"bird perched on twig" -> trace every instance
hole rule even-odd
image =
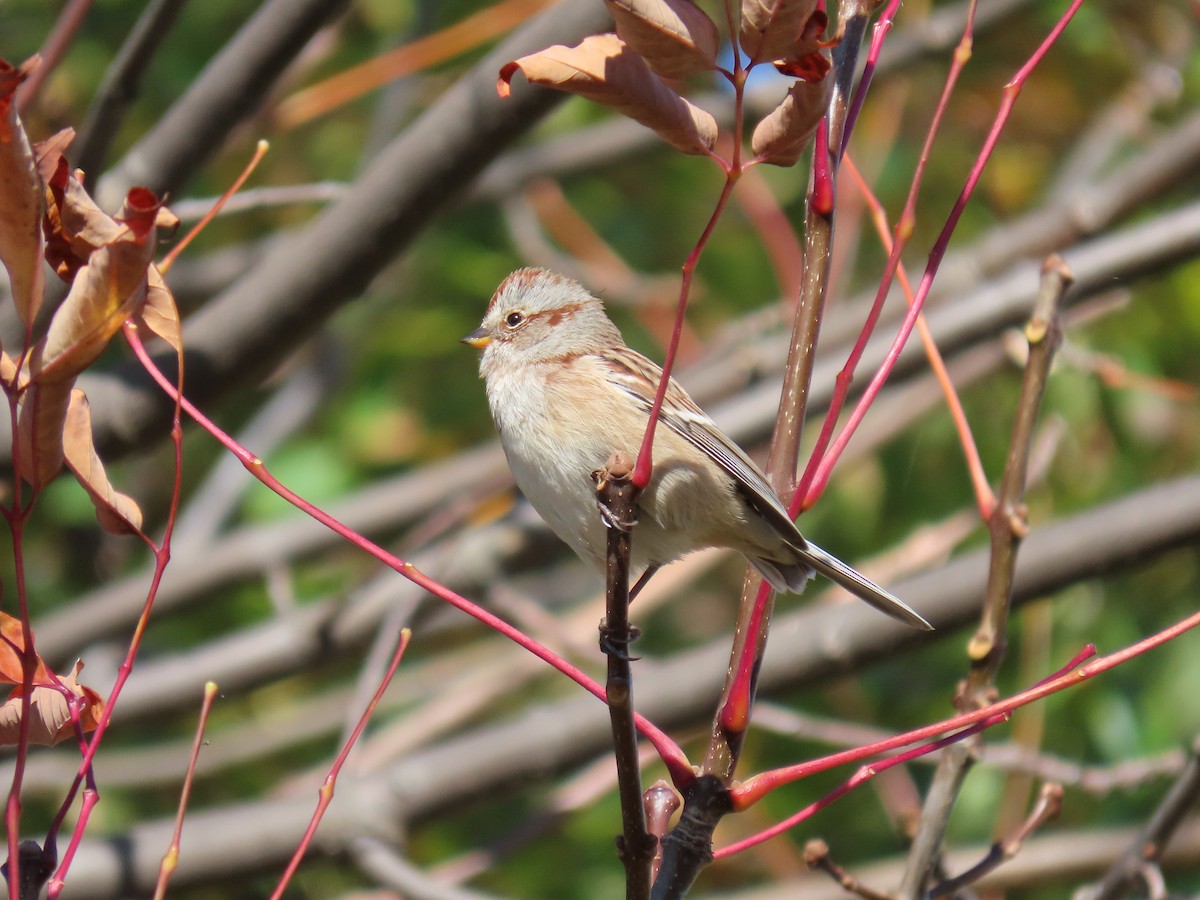
[[[606,538],[591,477],[617,449],[636,457],[663,370],[627,345],[598,300],[577,282],[544,269],[526,268],[510,273],[493,295],[480,327],[461,340],[483,351],[480,367],[494,421],[516,483],[552,529],[584,559],[603,570],[606,558]],[[903,602],[803,537],[760,471],[672,378],[669,384],[654,441],[652,478],[638,499],[631,563],[651,570],[703,547],[726,547],[740,552],[776,591],[800,593],[818,571],[880,610],[909,625],[930,630],[928,622]]]

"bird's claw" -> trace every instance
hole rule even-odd
[[[614,656],[623,661],[628,662],[636,661],[639,657],[629,656],[629,646],[640,637],[641,630],[633,625],[623,629],[610,628],[605,622],[601,622],[599,630],[599,645],[602,652],[607,656]]]

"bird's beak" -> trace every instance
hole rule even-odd
[[[477,349],[482,349],[488,346],[491,341],[491,337],[484,328],[480,327],[460,339],[460,342],[468,345]]]

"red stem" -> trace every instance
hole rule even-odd
[[[269,900],[280,900],[301,862],[315,835],[318,826],[333,797],[337,778],[351,750],[358,740],[378,705],[399,666],[411,638],[411,631],[407,628],[402,630],[392,659],[381,681],[353,731],[345,742],[319,791],[318,805],[303,836]]]
[[[816,443],[792,502],[792,516],[798,515],[802,506],[808,507],[817,500],[824,485],[818,490],[813,490],[813,481],[844,405],[855,371],[881,315],[903,252],[913,232],[916,202],[934,142],[958,78],[970,57],[974,15],[970,14],[965,27],[924,140],[902,212],[895,226],[892,244],[872,307],[845,364],[837,377],[829,408]]]
[[[804,475],[809,482],[802,501],[792,503],[798,508],[807,508],[820,496],[838,459],[892,370],[922,310],[951,237],[993,151],[1005,126],[1026,79],[1064,29],[1084,0],[1073,0],[1070,6],[1039,46],[1004,89],[1000,106],[983,146],[968,175],[966,182],[929,254],[926,268],[914,299],[882,364],[871,380],[845,426],[815,467],[811,465]]]
[[[171,386],[176,399],[171,432],[174,454],[174,469],[171,495],[161,545],[157,545],[141,531],[136,532],[153,552],[155,564],[145,602],[105,707],[83,755],[72,786],[48,832],[47,844],[54,841],[75,792],[85,778],[87,783],[79,816],[58,869],[48,884],[49,900],[55,900],[64,888],[66,876],[90,818],[90,813],[99,798],[92,769],[92,762],[110,723],[113,709],[132,671],[160,584],[171,556],[171,541],[180,505],[183,463],[181,409],[178,399],[181,395],[184,376],[183,358],[180,353],[178,383]],[[132,331],[136,336],[136,327],[127,321],[125,328],[126,336]]]
[[[887,752],[955,730],[971,726],[995,716],[1008,714],[1016,709],[1090,679],[1170,641],[1200,625],[1200,611],[1130,646],[1082,665],[1075,665],[1077,660],[1088,658],[1095,650],[1090,645],[1058,673],[1005,700],[865,746],[851,749],[795,765],[763,773],[745,780],[731,792],[736,809],[747,808],[778,787],[832,768]]]
[[[807,820],[862,784],[893,767],[936,751],[979,733],[992,726],[1007,720],[1008,715],[999,715],[983,721],[963,730],[880,761],[862,767],[843,783],[813,803],[784,820],[762,831],[715,851],[714,859],[728,857],[757,845]]]
[[[662,373],[649,414],[649,418],[631,480],[638,489],[644,489],[649,483],[652,474],[653,458],[653,443],[661,409],[670,380],[682,333],[691,284],[698,261],[722,214],[740,174],[738,159],[740,141],[734,141],[734,159],[727,170],[725,182],[710,218],[682,268],[680,292],[673,329],[662,367]]]

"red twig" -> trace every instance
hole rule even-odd
[[[171,432],[174,455],[174,468],[172,490],[161,544],[157,545],[140,530],[136,533],[152,551],[155,563],[145,602],[103,712],[82,756],[74,781],[48,833],[46,845],[55,842],[57,833],[81,783],[86,779],[87,785],[83,795],[80,813],[67,848],[58,869],[48,884],[48,895],[51,900],[58,897],[64,886],[66,876],[90,818],[90,812],[100,797],[92,773],[92,762],[111,720],[112,712],[133,668],[161,581],[171,557],[171,541],[179,509],[182,486],[183,453],[180,397],[183,389],[184,371],[183,356],[179,354],[177,383],[171,385],[171,395],[175,400]],[[125,335],[136,334],[136,327],[130,322],[126,322]]]
[[[976,502],[982,518],[986,519],[995,505],[995,497],[982,464],[978,448],[965,413],[946,366],[923,314],[917,318],[917,328],[930,365],[942,390],[962,447],[976,496]],[[886,211],[860,173],[849,153],[843,163],[859,188],[876,224],[878,236],[885,250],[891,255],[894,244],[888,225]],[[904,267],[898,267],[895,273],[909,305],[915,300],[912,287]]]
[[[683,330],[691,283],[699,260],[726,206],[739,174],[738,169],[731,167],[727,172],[725,182],[712,214],[700,236],[682,267],[679,299],[671,336],[662,366],[663,370],[651,409],[631,481],[640,490],[648,486],[652,473],[653,443],[659,416],[668,386]],[[735,157],[739,143],[735,142]]]
[[[982,148],[950,213],[929,254],[925,271],[913,301],[883,362],[872,378],[844,427],[817,464],[804,474],[808,484],[801,501],[799,492],[792,505],[798,509],[808,507],[819,496],[828,480],[834,466],[892,370],[913,329],[930,291],[950,239],[967,204],[973,193],[992,154],[1027,78],[1060,35],[1084,0],[1074,0],[1037,49],[1004,88],[1000,106]]]
[[[735,92],[734,121],[731,158],[728,162],[712,152],[708,155],[724,169],[725,181],[710,217],[682,267],[679,298],[672,332],[662,366],[663,371],[655,395],[631,480],[639,491],[647,486],[652,474],[653,443],[660,413],[682,335],[690,290],[696,267],[742,173],[741,149],[744,120],[744,90],[746,73],[739,52],[734,48],[734,70],[721,72],[733,85]],[[732,11],[727,7],[727,17],[732,23]]]
[[[843,407],[858,364],[881,314],[904,249],[913,231],[915,223],[915,207],[933,145],[958,78],[970,57],[974,12],[967,17],[966,24],[925,137],[902,212],[896,224],[886,263],[875,298],[866,320],[842,370],[838,374],[828,410],[815,446],[799,485],[797,496],[802,498],[806,507],[814,503],[824,488],[825,482],[813,484],[816,468],[824,462],[825,452]],[[792,510],[793,514],[800,512],[797,508]]]
[[[186,773],[180,794],[180,798],[171,845],[162,860],[153,900],[164,900],[167,885],[178,864],[183,824],[200,750],[204,742],[204,734],[209,714],[218,691],[216,682],[208,681],[205,686],[202,705]]]
[[[239,175],[220,197],[216,200],[208,211],[164,257],[158,264],[159,271],[164,276],[168,273],[174,262],[183,251],[219,213],[229,200],[235,195],[259,164],[269,148],[267,140],[259,140],[256,145],[255,153]]]
[[[848,793],[883,772],[897,765],[931,753],[976,734],[991,726],[1007,720],[1007,714],[999,714],[948,736],[921,745],[878,762],[863,766],[839,786],[808,806],[784,820],[758,833],[714,852],[714,859],[730,856],[763,842],[805,821]]]
[[[353,731],[344,744],[319,791],[319,799],[307,829],[271,896],[271,900],[279,900],[293,877],[314,837],[318,826],[333,798],[337,778],[350,752],[373,714],[397,669],[411,638],[411,631],[405,627],[401,632],[395,653],[379,685]]]
[[[880,741],[748,778],[729,792],[736,811],[746,809],[779,787],[827,770],[934,738],[941,742],[934,745],[925,745],[905,754],[903,759],[909,759],[967,736],[982,727],[987,727],[1008,717],[1013,710],[1086,681],[1174,639],[1200,625],[1200,611],[1126,648],[1083,664],[1078,661],[1092,657],[1095,649],[1090,645],[1074,657],[1066,667],[1022,692],[988,706]],[[804,811],[804,818],[828,804],[824,798]],[[865,768],[876,771],[895,764],[891,758]],[[856,774],[853,786],[873,776],[873,772]],[[835,799],[849,789],[844,785],[835,791]],[[776,825],[767,837],[783,830]],[[946,739],[937,738],[948,732],[955,732]]]

